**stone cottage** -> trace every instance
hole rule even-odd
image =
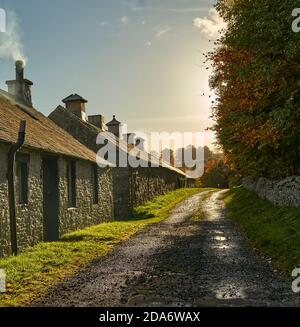
[[[120,219],[130,217],[134,207],[154,198],[154,197],[175,189],[186,186],[187,179],[185,174],[180,170],[161,162],[159,158],[154,158],[144,151],[136,150],[136,156],[146,164],[139,168],[123,167],[117,164],[117,168],[113,168],[113,187],[114,213],[115,217]],[[73,94],[62,100],[65,106],[58,106],[48,117],[88,148],[97,153],[101,146],[96,144],[96,140],[99,133],[118,149],[124,156],[130,156],[135,150],[135,144],[127,144],[128,135],[122,135],[121,124],[114,116],[112,121],[105,125],[103,115],[98,115],[88,116],[86,112],[86,106],[87,100],[77,94]]]
[[[24,70],[21,62],[16,63],[16,79],[7,83],[9,92],[0,90],[0,256],[10,255],[14,241],[12,237],[11,218],[9,202],[8,161],[8,153],[17,140],[20,121],[26,121],[25,143],[17,153],[15,159],[15,175],[13,188],[15,193],[15,210],[17,241],[17,246],[19,250],[35,244],[40,241],[54,241],[64,234],[88,226],[111,220],[113,216],[112,181],[112,170],[108,168],[99,168],[96,164],[95,153],[83,145],[32,106],[31,93],[32,82],[24,78]]]

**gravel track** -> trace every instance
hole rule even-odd
[[[224,191],[199,193],[187,199],[177,206],[170,214],[169,218],[160,223],[148,226],[129,240],[119,245],[106,257],[95,260],[74,276],[69,278],[49,291],[45,297],[37,301],[33,306],[75,306],[79,307],[96,306],[247,306],[300,306],[300,298],[291,291],[292,279],[284,277],[273,271],[267,261],[256,254],[246,243],[242,234],[235,223],[226,218],[226,212],[222,197]],[[192,219],[201,213],[201,220]]]

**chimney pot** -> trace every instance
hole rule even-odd
[[[24,62],[20,60],[15,62],[16,70],[16,80],[19,81],[23,81],[24,79]]]
[[[31,87],[33,84],[32,82],[26,79],[24,79],[24,62],[20,60],[19,60],[15,62],[16,75],[16,79],[15,80],[5,81],[8,86],[8,93],[9,93],[18,101],[28,106],[32,107],[31,91]]]
[[[117,137],[119,138],[121,135],[121,124],[117,119],[116,121],[116,117],[117,116],[113,115],[113,120],[105,125],[108,127],[108,131],[113,134]]]
[[[89,120],[86,114],[85,103],[89,102],[79,95],[75,93],[76,94],[72,94],[66,98],[61,101],[64,103],[65,103],[67,109],[80,118],[81,120],[85,121]]]
[[[100,115],[92,115],[88,116],[88,122],[93,125],[102,130],[104,130],[104,116]]]

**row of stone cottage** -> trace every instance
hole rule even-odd
[[[31,92],[32,82],[24,78],[24,70],[22,62],[16,62],[16,80],[7,81],[8,92],[0,90],[0,256],[10,255],[14,245],[20,250],[42,241],[55,241],[65,233],[115,219],[126,218],[132,214],[133,207],[167,191],[186,186],[187,178],[181,171],[160,162],[158,168],[100,168],[96,163],[96,152],[100,149],[96,144],[96,138],[99,133],[108,134],[107,129],[117,137],[106,136],[120,151],[128,154],[128,146],[120,134],[120,124],[115,118],[105,126],[101,115],[86,116],[86,101],[76,93],[63,100],[65,107],[59,106],[47,117],[32,107]],[[16,142],[21,121],[26,121],[26,131],[25,142],[15,157],[15,175],[13,189],[15,193],[14,201],[16,223],[17,243],[12,237],[12,221],[9,198],[8,167],[8,152]],[[142,152],[140,156],[149,161],[148,154]]]

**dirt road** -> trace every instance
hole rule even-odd
[[[195,195],[178,205],[164,222],[150,226],[140,232],[128,241],[117,246],[111,254],[92,263],[75,276],[67,280],[50,291],[48,295],[33,305],[41,306],[227,306],[283,306],[287,305],[300,306],[300,299],[291,290],[292,280],[273,272],[268,263],[253,252],[248,246],[236,224],[226,218],[226,214],[221,191],[212,193],[207,192]]]

